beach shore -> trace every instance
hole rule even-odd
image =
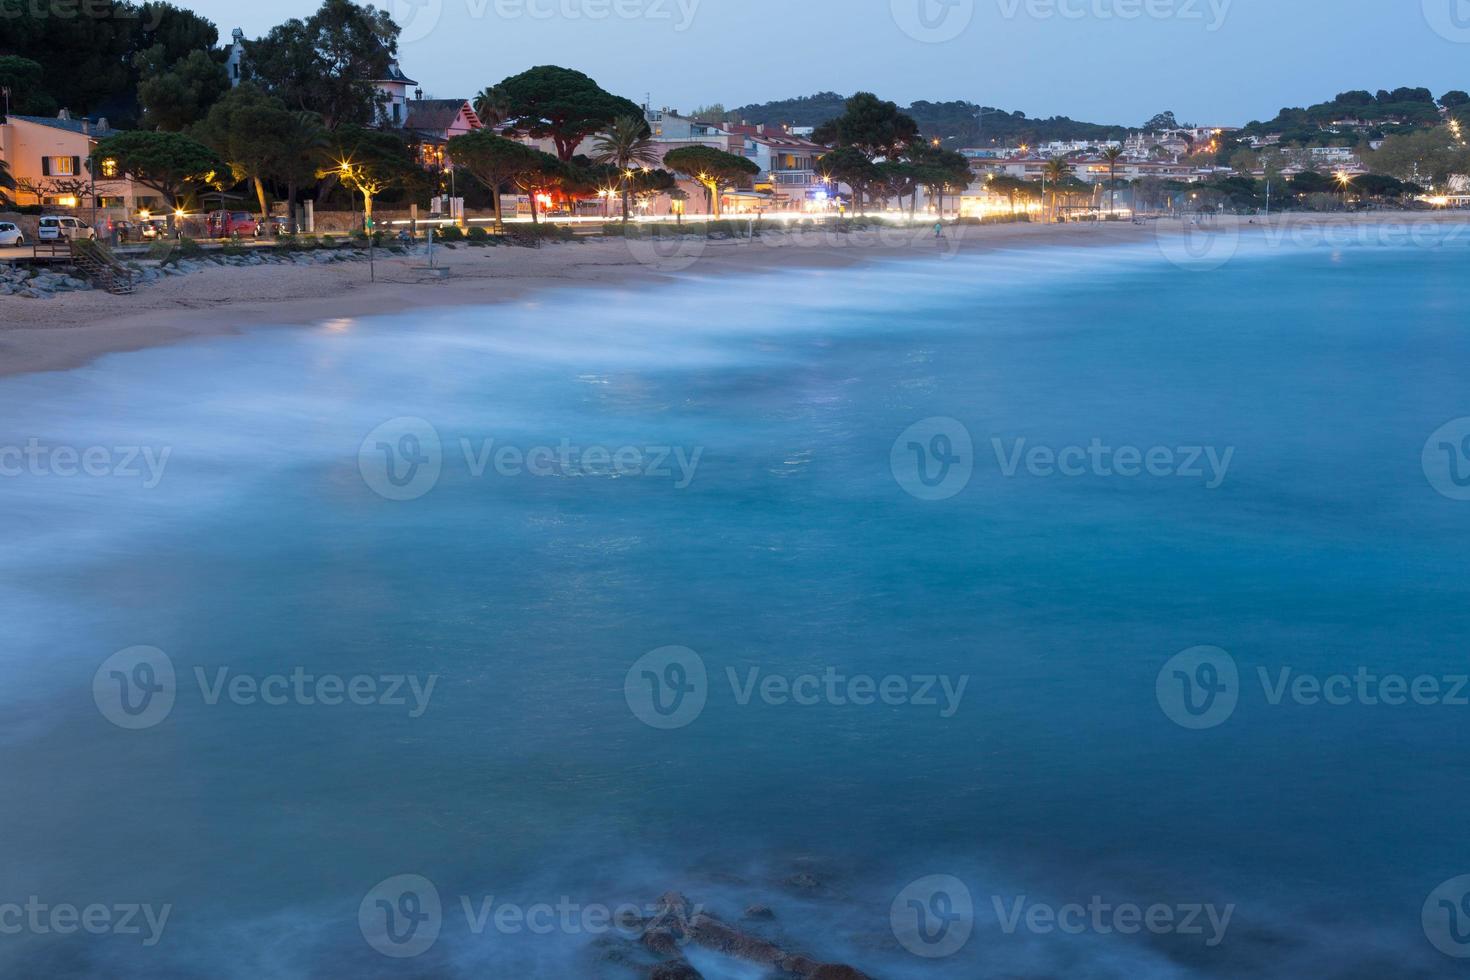
[[[1470,212],[1379,214],[1356,215],[1282,215],[1269,221],[1224,216],[1203,221],[1204,232],[1183,221],[946,226],[945,238],[936,239],[931,226],[891,227],[845,233],[778,231],[778,223],[766,222],[760,238],[715,240],[688,238],[660,244],[596,237],[534,249],[514,247],[436,249],[435,262],[447,275],[427,270],[422,245],[408,256],[379,252],[371,275],[368,262],[238,267],[212,265],[144,287],[131,296],[113,296],[97,291],[67,293],[45,300],[0,295],[0,376],[71,369],[101,356],[263,326],[287,326],[437,307],[512,301],[550,287],[606,288],[695,277],[805,268],[838,268],[877,259],[909,258],[936,261],[989,250],[1055,246],[1156,245],[1165,256],[1200,273],[1224,264],[1252,235],[1268,243],[1336,246],[1390,244],[1464,248],[1470,244]]]

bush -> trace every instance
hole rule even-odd
[[[484,247],[492,244],[488,231],[484,227],[476,226],[470,228],[467,233],[468,244],[475,247]]]
[[[454,225],[446,225],[437,229],[435,237],[444,242],[456,242],[464,240],[465,235],[462,229]]]

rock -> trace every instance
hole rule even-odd
[[[867,975],[850,966],[829,964],[820,966],[810,975],[810,980],[872,980]]]
[[[774,920],[775,916],[773,910],[766,906],[762,905],[753,905],[744,910],[743,919],[751,921],[769,921]]]
[[[21,290],[18,295],[29,298],[36,299],[49,299],[53,297],[53,294],[47,291],[31,287]]]
[[[821,882],[813,875],[807,872],[802,872],[788,877],[785,883],[790,887],[802,890],[814,890],[821,887]]]
[[[650,980],[703,980],[703,976],[692,966],[688,962],[678,961],[658,965],[654,967],[650,975]]]

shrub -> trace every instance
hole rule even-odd
[[[468,244],[475,247],[484,247],[491,244],[489,235],[486,229],[480,226],[470,227],[467,233]]]
[[[447,225],[439,228],[436,233],[436,237],[443,242],[455,242],[462,241],[465,237],[463,230],[454,225]]]

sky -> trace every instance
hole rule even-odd
[[[1038,116],[1065,115],[1081,120],[1136,126],[1165,108],[1198,125],[1232,125],[1273,117],[1280,108],[1328,100],[1340,91],[1406,86],[1470,90],[1470,0],[378,0],[402,27],[401,66],[432,98],[471,97],[483,87],[537,64],[557,64],[584,71],[617,95],[685,111],[717,102],[730,107],[829,91],[869,90],[899,103],[963,99]],[[216,23],[223,38],[236,26],[255,38],[283,19],[308,13],[315,0],[181,0]]]

